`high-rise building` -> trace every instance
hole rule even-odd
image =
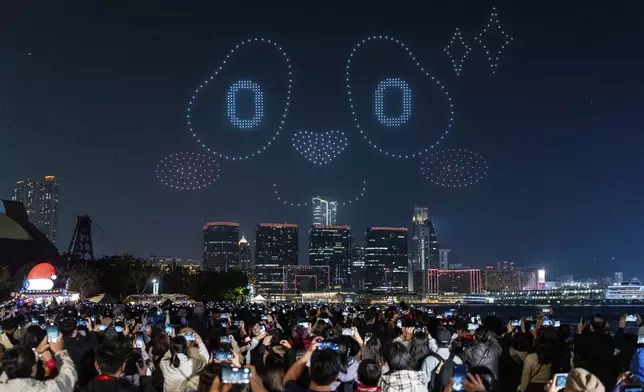
[[[365,269],[364,246],[361,244],[352,244],[351,255],[351,275],[352,285],[355,290],[364,290],[364,277]]]
[[[384,292],[403,292],[407,291],[408,281],[408,237],[407,228],[393,227],[385,227],[373,226],[366,229],[364,254],[365,260],[365,290]]]
[[[298,265],[298,234],[299,232],[297,224],[285,224],[261,223],[256,228],[255,251],[255,274],[257,282],[257,292],[265,292],[278,293],[283,291],[284,282],[283,279],[283,265]]]
[[[439,269],[442,270],[448,270],[449,268],[449,253],[452,249],[440,249],[439,252]]]
[[[440,254],[435,227],[429,218],[427,207],[415,207],[412,219],[413,226],[412,249],[411,268],[412,272],[409,277],[409,281],[411,285],[410,290],[422,293],[429,293],[429,284],[426,271],[429,269],[440,269]]]
[[[623,274],[622,272],[615,272],[614,275],[614,283],[617,284],[623,284],[624,281]]]
[[[295,293],[305,291],[321,291],[330,287],[331,281],[330,277],[331,275],[329,266],[319,265],[290,265],[286,266],[283,266],[283,293]]]
[[[331,226],[336,224],[338,203],[335,201],[329,201],[319,198],[312,198],[313,216],[313,225],[324,225]]]
[[[515,268],[515,263],[511,261],[506,261],[508,260],[504,261],[498,261],[497,264],[497,270],[514,270]]]
[[[239,269],[242,271],[247,272],[251,270],[252,266],[252,250],[250,245],[242,233],[242,236],[239,242]]]
[[[491,266],[487,266],[484,272],[484,282],[483,286],[485,291],[492,292],[513,291],[517,291],[521,290],[521,275],[520,271],[501,269],[495,269]]]
[[[331,286],[351,286],[351,245],[352,239],[350,226],[339,226],[313,225],[309,231],[309,265],[325,265],[330,267]]]
[[[521,274],[521,286],[522,290],[539,290],[539,285],[538,272],[536,269],[524,268],[520,270]]]
[[[13,190],[12,200],[23,202],[29,219],[54,245],[56,243],[58,215],[59,187],[55,176],[45,176],[43,182],[37,182],[30,178],[23,180],[17,181],[16,185]]]
[[[239,266],[240,247],[239,244],[239,224],[232,222],[209,222],[203,229],[203,268],[207,270],[215,270],[224,272]]]
[[[446,271],[438,270],[438,289],[440,294],[447,293],[467,294],[472,293],[481,293],[482,289],[481,280],[481,271],[477,269],[469,269],[465,270],[448,270]]]

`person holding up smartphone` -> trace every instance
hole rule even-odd
[[[284,377],[284,392],[301,392],[330,390],[331,385],[337,378],[341,370],[341,363],[338,352],[331,350],[317,350],[317,342],[323,339],[317,336],[311,343],[303,356],[299,359],[289,368]],[[308,369],[310,376],[311,384],[309,389],[301,387],[296,383],[307,367],[307,363],[311,363]]]

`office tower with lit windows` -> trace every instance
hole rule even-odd
[[[317,265],[330,266],[331,286],[351,286],[351,248],[352,238],[350,226],[340,226],[312,225],[309,230],[309,265],[313,266]]]
[[[242,236],[239,242],[239,269],[244,272],[250,271],[252,267],[252,250],[250,245],[242,233]]]
[[[207,270],[214,270],[224,272],[239,266],[240,249],[239,244],[239,224],[234,222],[209,222],[203,228],[203,268]]]
[[[624,281],[623,274],[622,272],[615,272],[614,275],[614,284],[620,285],[623,284]]]
[[[353,243],[351,250],[351,272],[352,286],[357,290],[364,290],[364,274],[365,270],[364,249],[364,244],[357,244]]]
[[[45,176],[43,182],[37,182],[30,178],[18,181],[13,189],[12,200],[22,202],[25,206],[29,220],[32,223],[54,244],[56,243],[58,215],[59,187],[55,176]]]
[[[521,290],[521,272],[513,269],[500,269],[489,266],[485,267],[483,279],[483,287],[485,291],[490,292],[517,291]]]
[[[449,268],[449,253],[452,249],[440,249],[439,252],[439,269],[442,270],[448,270]]]
[[[413,215],[413,233],[412,242],[413,246],[412,255],[412,263],[411,267],[413,271],[418,271],[430,269],[438,269],[440,265],[440,255],[439,251],[436,231],[434,225],[428,217],[428,207],[415,207]]]
[[[384,292],[388,293],[397,292],[403,292],[407,291],[408,285],[408,237],[407,228],[395,227],[385,227],[374,226],[367,228],[365,236],[364,259],[365,257],[365,274],[364,279],[365,289],[374,292]]]
[[[498,261],[497,264],[497,270],[514,270],[515,268],[515,263],[511,261]]]
[[[441,294],[449,293],[462,294],[481,293],[482,289],[481,275],[481,271],[477,269],[467,269],[465,270],[451,270],[445,271],[439,270],[437,271],[438,287],[438,292]]]
[[[261,223],[256,227],[255,250],[255,275],[257,283],[257,291],[267,293],[278,293],[283,291],[283,265],[298,265],[298,236],[299,232],[297,224],[285,224]]]
[[[331,226],[336,224],[337,216],[338,203],[335,201],[328,201],[317,197],[312,199],[313,213],[313,225],[324,225]]]

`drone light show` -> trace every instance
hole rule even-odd
[[[323,133],[315,133],[307,131],[300,131],[293,135],[293,147],[309,161],[316,165],[323,165],[332,162],[338,155],[344,151],[348,144],[348,140],[342,131],[331,130]]]
[[[470,186],[482,180],[487,174],[487,162],[480,155],[465,149],[446,149],[448,150],[435,151],[422,162],[421,167],[421,171],[427,180],[436,185],[451,188],[462,188]]]
[[[249,159],[266,151],[275,141],[282,131],[289,111],[292,83],[292,76],[290,59],[279,44],[269,39],[257,37],[244,40],[230,49],[220,64],[211,75],[201,82],[193,91],[188,102],[188,106],[185,117],[188,130],[198,145],[209,153],[217,157],[232,161]],[[230,65],[243,49],[252,54],[260,49],[270,49],[281,61],[282,66],[285,70],[286,79],[285,100],[276,124],[265,124],[269,113],[273,114],[277,111],[268,111],[265,95],[268,88],[260,82],[250,79],[251,75],[242,79],[232,79],[228,76],[222,78],[222,73],[228,70],[232,72],[238,71],[235,66]],[[213,134],[212,129],[220,131],[224,124],[202,123],[197,122],[199,117],[213,111],[210,102],[206,103],[200,101],[209,89],[215,86],[226,85],[226,91],[221,98],[226,98],[222,110],[225,115],[227,126],[232,128],[230,134],[219,134],[218,139],[213,141],[207,138]],[[221,145],[223,141],[234,138],[235,134],[239,134],[249,130],[256,131],[261,126],[266,126],[265,132],[271,134],[264,143],[242,153],[238,152],[226,152]],[[250,104],[250,113],[242,114],[239,108],[243,100]],[[218,109],[213,109],[218,114]]]
[[[451,62],[452,67],[458,76],[462,72],[464,63],[471,49],[465,42],[460,30],[457,27],[456,30],[447,46],[444,50]],[[458,44],[463,48],[462,56],[459,58],[456,57],[455,50],[455,45]]]
[[[454,117],[454,107],[451,96],[443,84],[429,73],[407,46],[401,40],[388,36],[371,36],[358,43],[352,50],[347,61],[345,72],[346,86],[350,109],[354,123],[361,136],[371,147],[384,155],[400,159],[406,159],[415,158],[429,152],[439,144],[450,131],[453,125]],[[411,142],[407,144],[416,146],[415,152],[401,149],[396,150],[387,144],[378,142],[371,134],[372,130],[364,113],[359,114],[358,106],[363,104],[358,97],[354,88],[354,63],[366,46],[387,43],[402,51],[404,58],[411,63],[412,67],[420,72],[423,82],[429,82],[429,86],[434,87],[435,95],[446,103],[441,113],[445,118],[445,123],[441,129],[424,129],[423,132],[437,136],[424,145],[418,142]],[[373,91],[373,98],[372,115],[376,118],[377,122],[387,128],[402,128],[408,125],[412,118],[428,111],[422,105],[414,103],[412,89],[417,88],[402,76],[381,79]],[[364,75],[359,74],[357,81],[364,79]],[[390,113],[397,112],[396,116]]]
[[[279,192],[277,184],[273,184],[273,193],[277,200],[281,202],[281,203],[290,207],[305,207],[311,204],[307,201],[299,203],[290,201],[282,197]],[[338,205],[345,206],[350,205],[358,201],[364,197],[366,193],[367,187],[366,189],[367,182],[362,180],[362,187],[358,195],[353,198],[341,201],[337,201]]]
[[[499,65],[500,58],[506,47],[514,38],[507,34],[500,23],[496,8],[493,8],[489,16],[487,25],[483,29],[475,38],[475,41],[479,43],[483,49],[485,53],[493,73],[495,73]],[[489,43],[487,43],[488,36],[492,33],[492,29],[497,30],[500,35],[503,42],[500,44],[498,49],[494,50],[489,48]]]
[[[157,166],[156,171],[157,177],[162,184],[170,188],[182,191],[192,191],[207,187],[216,181],[219,175],[219,166],[210,156],[192,152],[180,152],[168,156],[162,159]]]

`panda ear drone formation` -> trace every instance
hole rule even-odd
[[[349,106],[356,129],[364,141],[377,152],[396,159],[410,159],[421,158],[421,173],[431,184],[451,188],[463,188],[479,182],[487,173],[487,164],[480,155],[466,149],[435,149],[450,132],[454,119],[454,106],[450,95],[444,85],[427,71],[403,42],[388,36],[371,36],[358,43],[350,53],[345,69],[345,78]],[[175,190],[190,191],[201,189],[213,184],[219,175],[219,164],[214,160],[237,161],[253,158],[265,152],[276,140],[284,128],[290,104],[292,84],[291,62],[281,45],[269,39],[258,37],[245,40],[231,48],[216,70],[195,88],[189,100],[185,118],[188,131],[205,154],[190,152],[173,154],[161,160],[155,173],[162,184]],[[352,79],[351,68],[360,48],[380,41],[387,41],[398,46],[427,79],[444,96],[447,123],[433,143],[425,146],[416,146],[416,151],[394,151],[379,145],[367,135],[364,124],[356,113],[352,91]],[[255,149],[242,154],[232,154],[206,143],[193,120],[195,108],[201,94],[210,84],[219,83],[218,77],[233,57],[240,51],[254,45],[263,45],[275,51],[283,61],[287,85],[285,101],[279,119],[266,143]],[[264,91],[258,82],[245,79],[232,82],[227,90],[225,111],[228,124],[242,131],[257,128],[264,119]],[[412,115],[412,90],[406,81],[400,78],[387,78],[380,81],[373,93],[373,114],[378,123],[386,128],[394,128],[404,126]],[[332,130],[317,133],[301,130],[292,135],[292,146],[300,155],[315,166],[330,164],[348,147],[348,138],[342,131]],[[498,12],[493,7],[482,30],[472,38],[476,45],[483,53],[492,73],[496,73],[503,53],[513,39],[504,29],[500,22]],[[456,28],[444,50],[453,71],[458,77],[463,72],[465,63],[472,49],[462,31]],[[401,110],[397,117],[389,117],[385,112],[385,92],[388,88],[400,90]],[[237,108],[237,102],[240,96],[252,96],[252,109],[248,118],[241,118]],[[306,206],[307,202],[293,203],[281,198],[274,184],[274,193],[279,201],[293,207]],[[363,180],[360,195],[347,203],[355,202],[363,197],[367,183]]]

